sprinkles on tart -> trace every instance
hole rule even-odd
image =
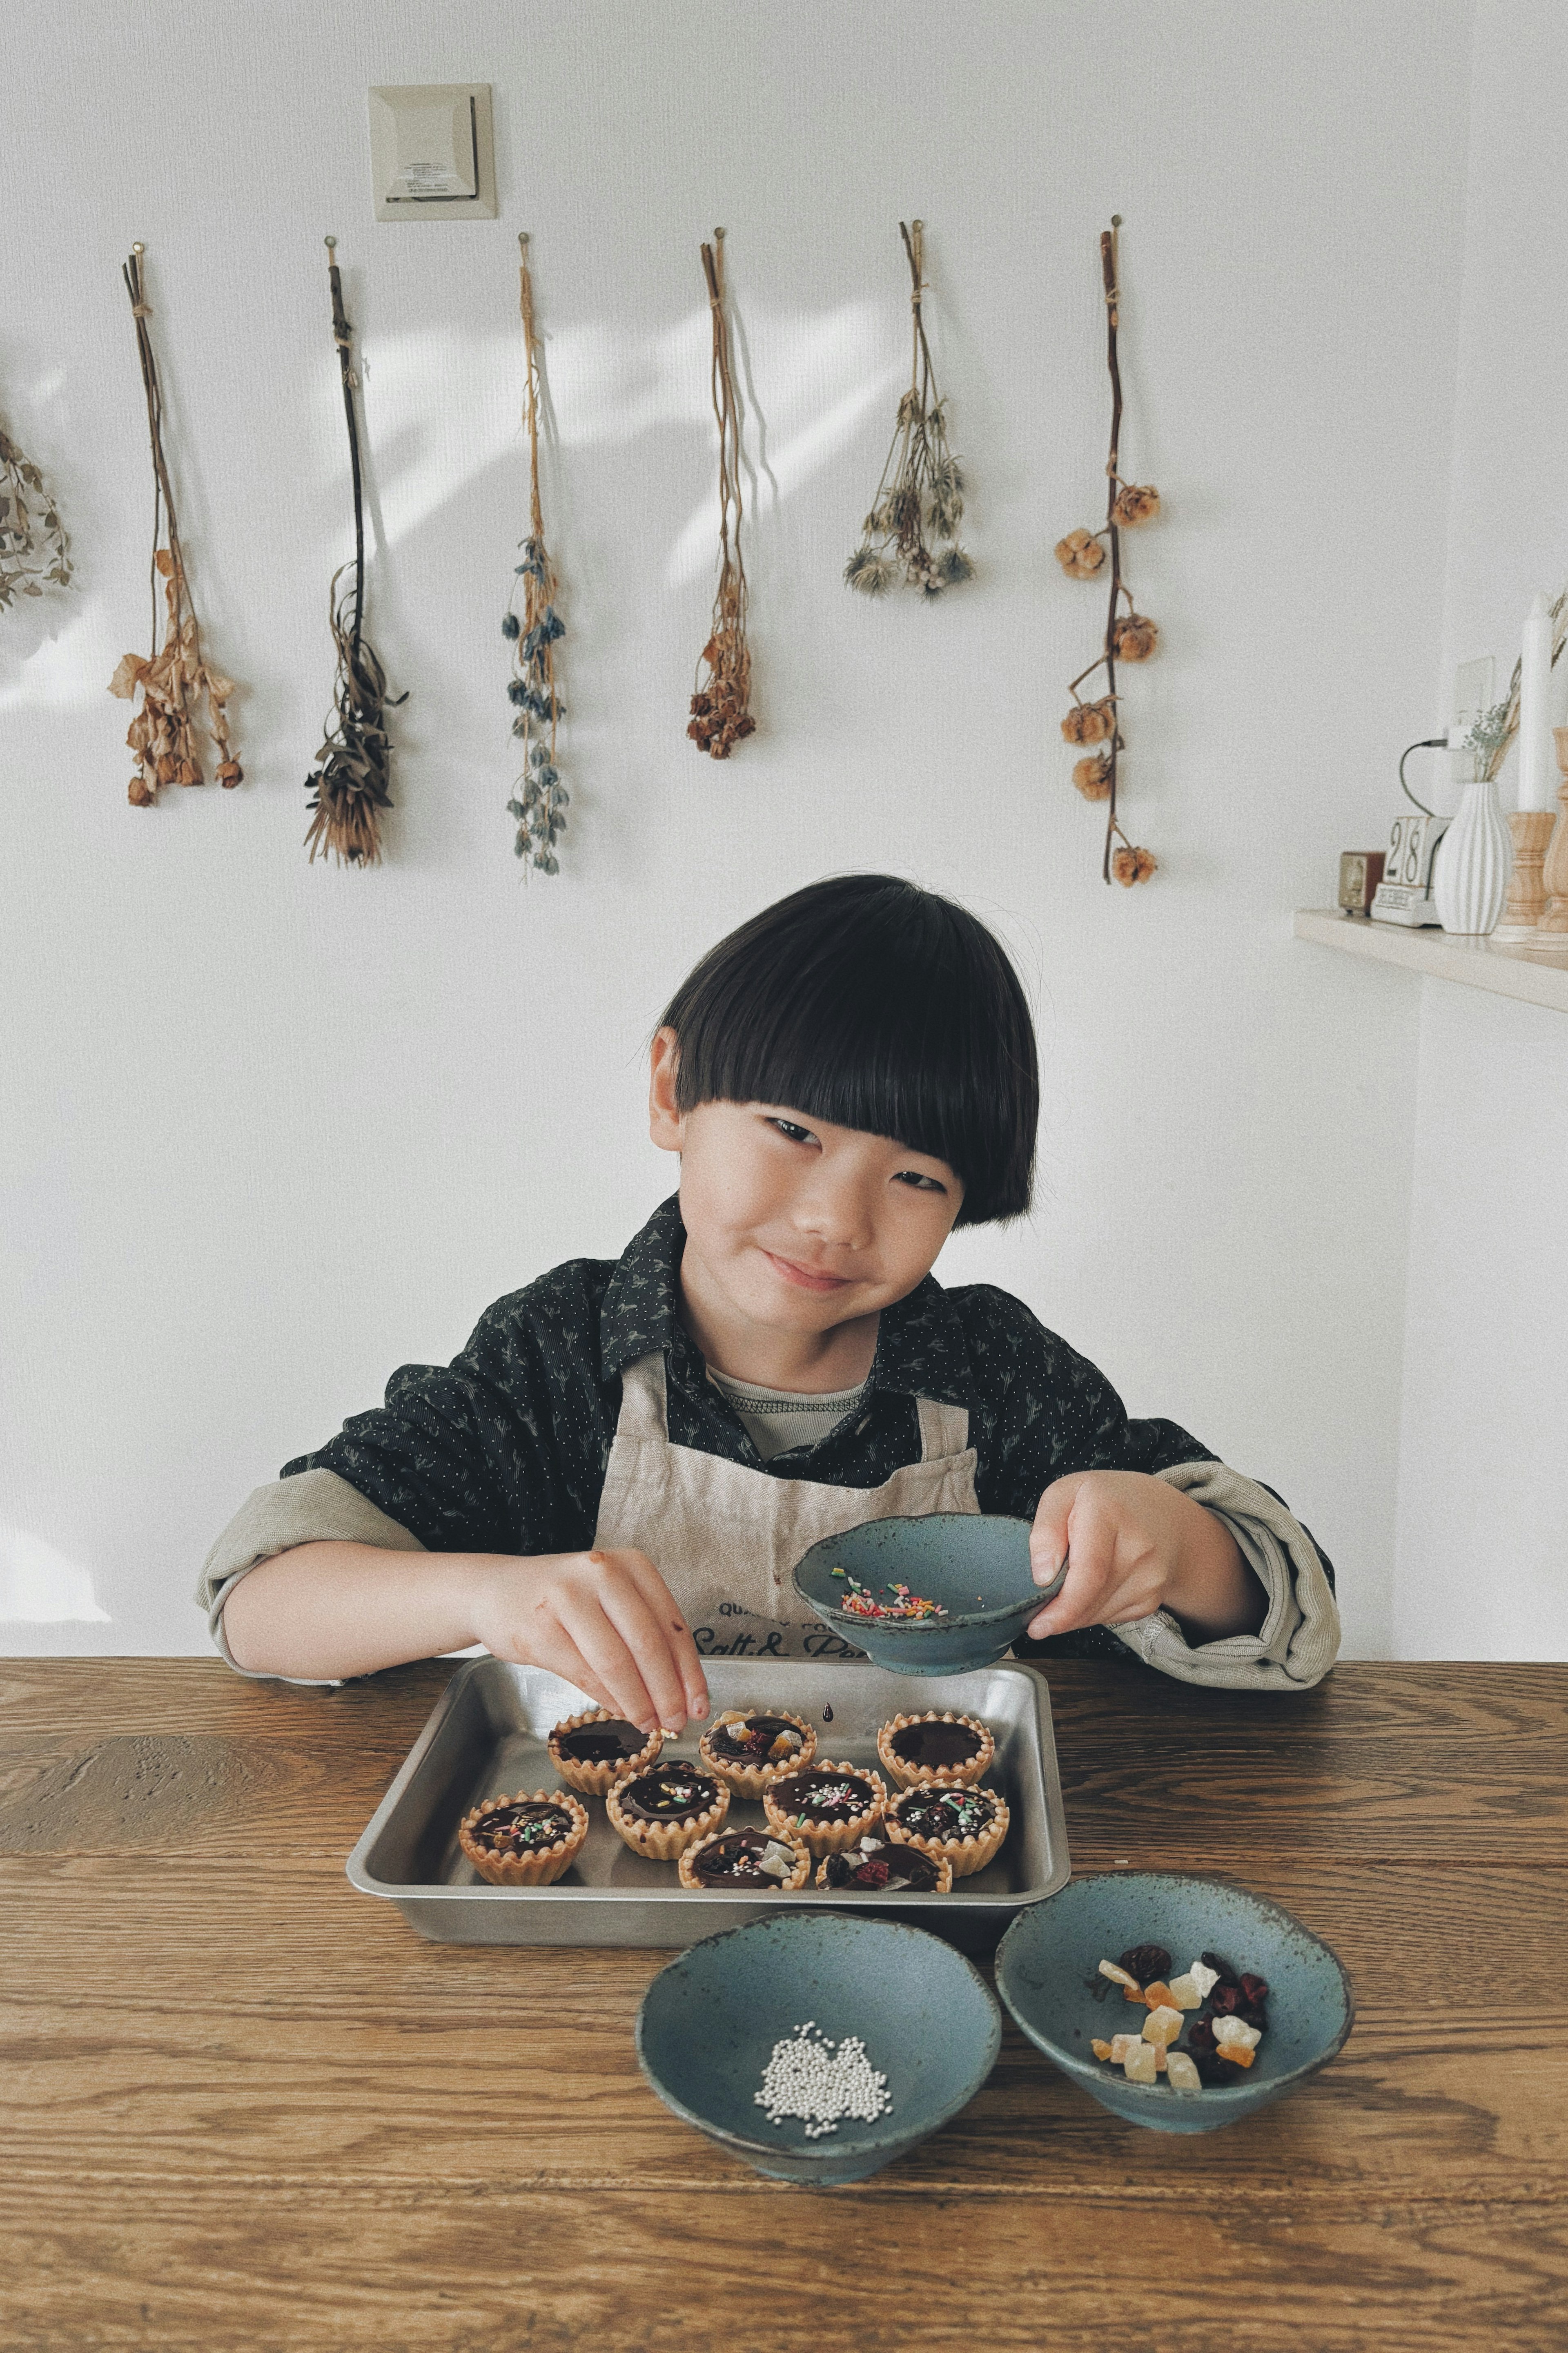
[[[671,1862],[722,1824],[730,1804],[730,1791],[710,1772],[680,1759],[666,1757],[645,1772],[619,1780],[605,1798],[606,1814],[614,1829],[633,1852],[652,1861]]]
[[[885,1786],[874,1769],[823,1762],[780,1776],[769,1783],[762,1797],[768,1821],[777,1835],[805,1843],[816,1860],[850,1846],[879,1820],[888,1797]]]
[[[603,1708],[591,1708],[563,1720],[551,1730],[547,1748],[552,1763],[567,1785],[585,1795],[605,1798],[617,1780],[647,1769],[658,1759],[665,1736],[661,1728],[645,1736],[636,1725]]]
[[[900,1845],[885,1839],[879,1828],[865,1835],[854,1848],[826,1855],[816,1873],[816,1885],[843,1894],[950,1893],[952,1885],[952,1867],[946,1858],[936,1859],[907,1842]]]
[[[810,1765],[816,1754],[816,1733],[807,1720],[783,1709],[751,1708],[723,1710],[703,1734],[698,1746],[701,1763],[739,1796],[758,1800],[770,1782],[783,1774]]]
[[[878,1759],[892,1782],[901,1788],[928,1784],[956,1786],[976,1784],[990,1768],[995,1755],[994,1736],[980,1718],[929,1709],[923,1714],[897,1715],[880,1727],[877,1738]]]
[[[983,1870],[1001,1849],[1010,1824],[1009,1808],[998,1792],[984,1788],[923,1784],[901,1791],[889,1805],[883,1820],[889,1841],[910,1844],[935,1860],[945,1859],[951,1863],[954,1881]]]
[[[589,1825],[587,1811],[576,1797],[559,1789],[488,1798],[464,1816],[458,1830],[460,1850],[484,1880],[497,1886],[547,1886],[559,1880],[571,1866],[586,1836]]]

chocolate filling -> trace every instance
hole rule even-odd
[[[615,1794],[622,1812],[633,1819],[657,1822],[678,1821],[698,1817],[717,1801],[721,1791],[714,1778],[676,1759],[662,1759],[647,1773],[621,1787]]]
[[[502,1855],[538,1852],[572,1836],[576,1827],[571,1815],[563,1808],[548,1801],[528,1800],[489,1809],[470,1828],[469,1836],[489,1852]]]
[[[784,1761],[805,1745],[799,1726],[775,1715],[757,1714],[715,1728],[710,1736],[710,1752],[730,1763],[752,1766]],[[772,1754],[775,1743],[787,1736],[789,1746],[780,1749],[776,1757]]]
[[[981,1753],[984,1742],[967,1723],[925,1719],[905,1725],[890,1736],[891,1750],[901,1761],[913,1767],[932,1769],[968,1763]]]
[[[636,1757],[647,1746],[648,1737],[626,1719],[600,1719],[556,1736],[553,1745],[560,1756],[580,1764],[599,1764]]]
[[[737,1884],[779,1886],[792,1873],[778,1874],[762,1869],[762,1857],[769,1846],[781,1843],[766,1832],[745,1829],[728,1831],[700,1848],[693,1857],[692,1873],[705,1885]]]
[[[981,1788],[920,1788],[910,1791],[898,1800],[893,1810],[900,1826],[910,1833],[940,1841],[957,1841],[978,1835],[994,1820],[998,1803],[993,1792]]]
[[[872,1785],[857,1776],[813,1767],[773,1781],[767,1793],[776,1808],[788,1816],[829,1822],[848,1821],[872,1809],[878,1800]]]
[[[826,1879],[828,1886],[873,1892],[900,1890],[930,1891],[937,1886],[938,1864],[919,1851],[889,1843],[875,1845],[864,1840],[856,1849],[828,1856],[826,1864]]]

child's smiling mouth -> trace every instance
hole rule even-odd
[[[763,1253],[784,1280],[799,1287],[821,1293],[832,1293],[849,1286],[852,1278],[835,1275],[820,1270],[815,1270],[786,1259],[764,1248]]]

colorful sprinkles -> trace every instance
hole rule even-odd
[[[894,1596],[890,1602],[877,1601],[871,1589],[852,1577],[841,1567],[835,1567],[829,1574],[846,1582],[848,1589],[841,1606],[846,1614],[868,1620],[915,1621],[934,1620],[947,1615],[946,1608],[936,1601],[914,1595],[906,1582],[899,1581],[881,1587],[881,1592]]]

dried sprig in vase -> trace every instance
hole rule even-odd
[[[1084,798],[1108,806],[1101,878],[1131,886],[1152,876],[1157,863],[1149,850],[1131,842],[1121,824],[1118,804],[1121,754],[1125,747],[1116,666],[1151,659],[1160,643],[1156,624],[1138,610],[1122,570],[1122,533],[1152,522],[1161,513],[1160,495],[1152,486],[1125,482],[1119,471],[1123,398],[1118,351],[1119,312],[1118,215],[1100,239],[1107,326],[1107,355],[1112,395],[1106,522],[1098,531],[1076,528],[1057,543],[1055,554],[1070,579],[1109,582],[1108,607],[1101,652],[1072,683],[1073,706],[1060,725],[1065,741],[1088,754],[1075,764],[1072,781]],[[1085,701],[1079,688],[1103,670],[1100,693]]]
[[[556,684],[554,648],[565,630],[555,607],[556,579],[544,536],[539,469],[540,416],[543,392],[526,234],[520,233],[520,298],[525,345],[526,417],[530,447],[530,534],[521,546],[523,562],[515,568],[513,592],[500,627],[512,652],[512,676],[507,690],[514,712],[510,732],[523,745],[523,767],[506,807],[516,822],[515,855],[529,866],[552,876],[559,872],[556,847],[566,827],[567,793],[556,765],[557,725],[564,712]],[[524,605],[521,617],[516,608],[519,582]]]
[[[18,596],[41,597],[48,586],[66,587],[73,577],[68,539],[42,474],[0,427],[0,612],[10,607]]]
[[[363,499],[360,439],[355,400],[359,380],[353,364],[352,331],[344,311],[334,237],[328,237],[327,244],[332,321],[350,452],[355,543],[354,558],[333,575],[329,595],[329,619],[337,656],[333,714],[306,786],[312,820],[305,838],[312,864],[319,850],[352,866],[379,863],[381,813],[393,806],[390,792],[391,745],[384,713],[407,697],[387,698],[385,670],[363,633]]]
[[[846,584],[868,595],[881,595],[901,579],[931,597],[973,576],[974,565],[956,538],[963,510],[963,479],[948,445],[945,400],[938,394],[923,320],[923,223],[899,224],[911,275],[912,382],[900,399],[893,438],[871,510],[865,519],[862,543],[845,566]]]
[[[720,573],[709,638],[700,654],[687,733],[699,748],[716,759],[728,757],[735,744],[756,731],[751,710],[752,660],[747,636],[748,589],[742,550],[741,419],[731,367],[724,280],[724,230],[718,228],[711,244],[702,244],[700,252],[709,298],[711,324],[710,391],[720,438]]]
[[[142,267],[143,245],[137,243],[122,270],[135,324],[138,353],[146,404],[154,480],[151,653],[121,657],[109,689],[122,699],[142,698],[125,738],[136,759],[128,794],[132,807],[151,807],[163,785],[199,786],[204,782],[199,744],[202,705],[217,758],[216,777],[226,788],[239,785],[243,774],[231,748],[226,706],[236,689],[232,681],[210,666],[205,656],[180,540],[171,477],[164,448],[162,388],[149,330]],[[159,648],[159,584],[164,603],[163,644]]]

